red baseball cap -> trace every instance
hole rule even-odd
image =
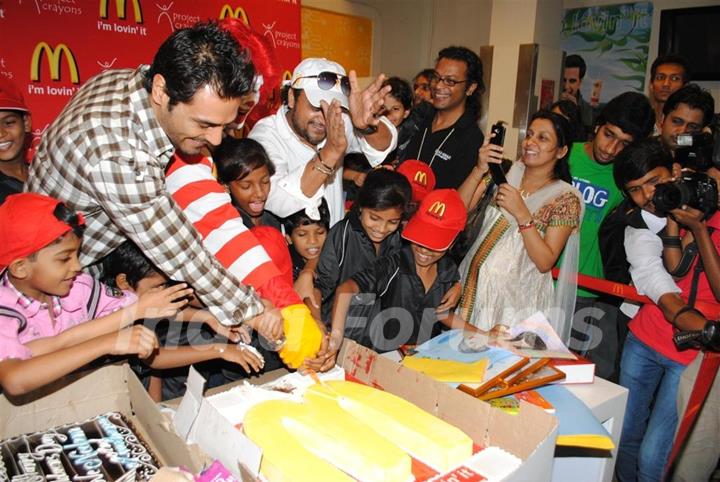
[[[396,170],[407,178],[412,188],[412,197],[414,202],[421,202],[425,197],[429,193],[433,190],[436,184],[436,179],[434,173],[431,168],[427,163],[417,160],[411,159],[403,162]]]
[[[55,209],[61,202],[56,199],[36,193],[21,193],[8,196],[5,201],[0,207],[0,269],[6,267],[15,260],[26,257],[42,249],[73,228],[73,227],[57,218],[54,214]],[[79,224],[84,224],[82,215],[78,214]]]
[[[402,233],[402,237],[411,242],[415,243],[432,250],[439,251],[447,250],[460,232],[464,230],[467,219],[467,211],[463,201],[457,191],[453,189],[439,189],[431,192],[423,199],[418,210],[408,222]]]
[[[12,110],[28,112],[29,110],[26,105],[23,96],[21,92],[14,83],[0,75],[0,110]]]

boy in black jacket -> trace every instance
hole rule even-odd
[[[402,235],[409,242],[398,252],[376,261],[372,267],[356,274],[338,288],[332,312],[332,330],[329,344],[331,353],[338,349],[344,337],[354,339],[381,352],[399,348],[402,344],[413,344],[420,343],[439,333],[442,327],[437,321],[448,327],[466,327],[465,322],[452,313],[436,313],[437,309],[446,293],[459,279],[459,273],[454,262],[445,254],[465,225],[467,214],[464,204],[456,191],[451,189],[435,190],[426,196],[417,212],[409,221]],[[361,292],[375,297],[374,304],[363,319],[346,318],[351,298]]]

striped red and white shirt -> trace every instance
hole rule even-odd
[[[245,226],[237,209],[232,205],[230,196],[214,176],[214,164],[210,158],[201,156],[191,159],[185,159],[175,154],[166,173],[166,188],[186,216],[202,237],[204,246],[216,257],[218,261],[244,284],[252,286],[264,298],[268,299],[277,307],[283,307],[301,302],[300,298],[289,283],[282,278],[279,271],[253,233]]]

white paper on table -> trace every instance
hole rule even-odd
[[[576,358],[563,343],[542,312],[538,312],[515,325],[505,334],[500,337],[491,340],[492,345],[507,349],[522,356],[533,358],[559,358],[574,359]],[[546,345],[546,349],[540,350],[522,347],[520,342],[508,341],[526,332],[532,333],[538,336]]]

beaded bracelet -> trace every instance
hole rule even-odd
[[[518,226],[518,230],[521,232],[529,229],[535,226],[535,221],[531,217],[530,221],[527,222]]]

